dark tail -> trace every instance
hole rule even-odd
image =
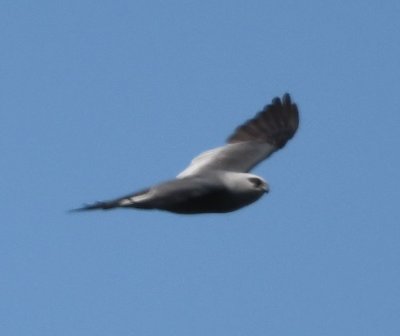
[[[79,212],[93,210],[100,210],[98,209],[105,210],[109,210],[118,207],[120,207],[120,200],[115,200],[113,201],[103,201],[97,202],[93,204],[84,205],[83,207],[70,210],[70,212]]]
[[[148,206],[138,203],[134,202],[133,199],[136,196],[142,195],[148,192],[151,188],[148,188],[141,191],[118,198],[113,200],[107,201],[101,201],[91,204],[87,204],[80,208],[70,210],[70,212],[78,212],[94,210],[108,210],[116,208],[124,208],[128,207],[133,208],[148,208]]]

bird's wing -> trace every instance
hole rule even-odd
[[[289,94],[285,94],[281,100],[278,96],[272,100],[272,103],[266,106],[253,118],[247,121],[236,129],[233,134],[229,137],[225,146],[219,147],[205,152],[194,158],[188,167],[178,175],[178,178],[201,174],[208,171],[219,170],[238,172],[247,172],[260,162],[285,145],[287,141],[293,137],[299,125],[299,115],[297,105],[292,102]]]

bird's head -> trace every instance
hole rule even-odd
[[[235,194],[253,198],[257,199],[263,195],[264,193],[269,192],[269,186],[267,182],[262,178],[253,174],[243,173],[230,172],[225,174],[223,179],[227,187]]]
[[[269,186],[267,182],[265,180],[258,176],[250,174],[246,174],[250,176],[248,176],[246,177],[247,183],[251,189],[258,191],[262,193],[266,193],[269,192]]]

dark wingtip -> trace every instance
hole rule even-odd
[[[228,139],[228,143],[242,142],[247,141],[264,141],[271,144],[277,148],[282,148],[288,140],[292,138],[298,128],[299,122],[299,115],[297,105],[293,103],[289,93],[285,93],[282,98],[278,97],[273,98],[271,103],[263,108],[255,117],[249,120],[237,128],[233,134]]]
[[[283,104],[288,105],[292,104],[291,103],[291,99],[290,94],[286,92],[283,96],[282,99]]]

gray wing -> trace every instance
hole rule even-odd
[[[270,104],[266,106],[253,118],[238,127],[228,139],[226,145],[205,152],[194,158],[189,166],[182,172],[178,176],[178,178],[201,174],[211,170],[220,170],[238,172],[247,172],[274,152],[284,147],[288,140],[294,136],[299,124],[299,115],[297,105],[292,102],[289,94],[285,94],[281,100],[279,97],[274,98]]]

